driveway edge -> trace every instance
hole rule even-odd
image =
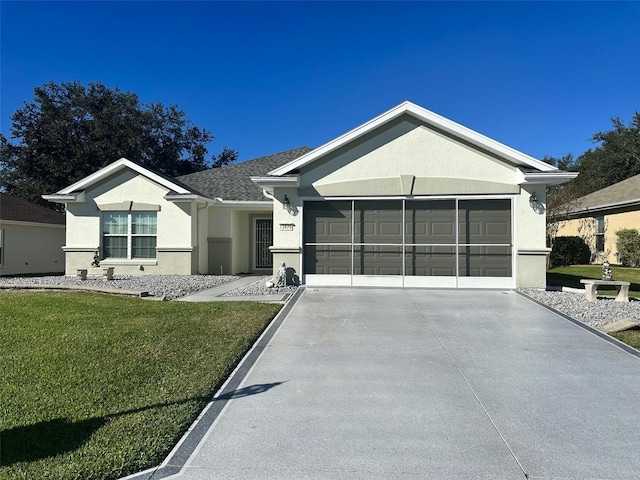
[[[305,288],[300,286],[274,318],[217,392],[205,407],[202,412],[179,441],[166,458],[159,466],[121,478],[120,480],[146,480],[167,478],[180,472],[199,444],[225,407],[228,401],[232,398],[232,394],[249,372],[303,293]]]

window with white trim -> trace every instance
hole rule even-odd
[[[143,259],[156,258],[157,228],[157,212],[135,211],[116,211],[108,212],[103,212],[102,233],[103,259]]]
[[[595,240],[596,252],[599,253],[604,252],[604,248],[605,240],[604,236],[605,234],[605,224],[603,215],[595,218],[595,223],[596,227]]]

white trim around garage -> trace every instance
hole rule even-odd
[[[301,215],[301,222],[304,226],[304,218],[305,212],[304,203],[315,201],[334,201],[391,200],[456,200],[456,206],[455,237],[458,238],[458,200],[509,200],[510,207],[511,237],[510,249],[511,253],[511,277],[488,277],[442,276],[379,275],[331,274],[306,274],[304,270],[304,249],[309,243],[304,241],[304,234],[301,228],[300,241],[303,246],[300,253],[301,276],[307,286],[376,286],[417,288],[421,287],[442,288],[482,288],[511,289],[516,287],[517,268],[516,256],[522,252],[517,252],[514,242],[515,236],[515,197],[511,195],[503,195],[481,196],[474,195],[472,196],[412,197],[373,197],[364,199],[351,197],[321,198],[312,198],[304,199]],[[456,243],[456,257],[458,257],[458,249],[469,245]],[[474,246],[504,246],[491,244],[473,245]],[[407,243],[403,240],[403,249]],[[404,210],[403,206],[403,225],[404,223]],[[353,264],[350,269],[353,273]],[[352,236],[354,230],[352,224]]]

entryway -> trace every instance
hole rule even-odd
[[[273,265],[273,256],[269,248],[273,245],[273,218],[254,218],[254,241],[253,264],[254,270],[268,269],[272,269]]]

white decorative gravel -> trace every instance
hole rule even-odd
[[[273,287],[269,288],[266,284],[267,280],[270,280],[270,276],[266,278],[262,278],[253,282],[220,295],[226,297],[237,296],[246,296],[267,295],[290,294],[296,292],[297,287],[293,286],[281,287]]]
[[[534,289],[520,289],[520,291],[530,296],[536,300],[590,326],[597,328],[609,323],[624,319],[631,319],[640,320],[640,301],[630,297],[629,303],[615,301],[613,297],[598,296],[598,302],[588,302],[584,290],[579,293],[572,293],[557,291],[549,291]]]
[[[0,284],[41,285],[63,285],[105,288],[113,288],[137,291],[147,291],[151,295],[157,297],[164,296],[166,300],[170,300],[211,288],[236,280],[241,277],[230,275],[145,275],[135,276],[115,275],[111,281],[105,281],[100,278],[96,279],[89,278],[83,281],[74,276],[13,277],[0,277]]]

